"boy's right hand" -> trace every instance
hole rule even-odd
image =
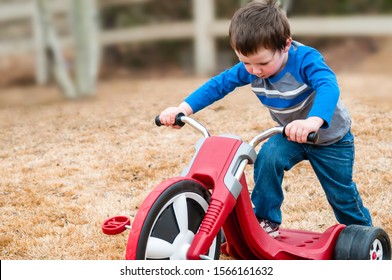
[[[160,114],[159,118],[161,123],[166,126],[170,126],[174,128],[181,128],[178,126],[174,126],[175,118],[179,113],[185,113],[177,107],[169,107],[160,113]]]
[[[169,107],[164,110],[160,113],[159,119],[160,121],[163,125],[172,127],[178,129],[182,127],[175,125],[174,126],[176,116],[180,113],[182,113],[186,116],[188,116],[192,114],[192,110],[190,106],[187,103],[183,102],[177,107]]]

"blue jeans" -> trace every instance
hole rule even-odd
[[[338,221],[338,222],[346,225],[355,224],[371,226],[372,222],[369,211],[364,207],[356,186],[352,179],[354,158],[354,137],[349,131],[341,140],[334,144],[327,146],[319,146],[307,144],[301,144],[287,140],[280,135],[276,135],[272,137],[263,145],[258,154],[257,159],[254,165],[254,177],[255,185],[251,197],[253,203],[256,216],[265,219],[281,224],[282,220],[281,207],[284,197],[282,189],[282,183],[284,175],[284,171],[288,171],[296,164],[303,160],[308,160],[317,176]]]

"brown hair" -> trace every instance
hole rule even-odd
[[[244,55],[254,54],[262,47],[273,50],[281,50],[285,47],[287,39],[291,37],[290,25],[284,11],[278,7],[276,0],[268,0],[264,3],[256,2],[252,2],[239,9],[234,15],[231,21],[229,32],[230,43],[233,49]]]

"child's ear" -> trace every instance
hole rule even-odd
[[[288,52],[291,46],[292,40],[291,36],[290,38],[286,39],[286,44],[284,50],[284,52]]]

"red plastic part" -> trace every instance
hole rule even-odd
[[[262,230],[254,214],[249,195],[244,175],[240,181],[243,188],[236,202],[224,184],[224,178],[241,141],[236,139],[220,137],[211,137],[206,139],[193,162],[186,177],[179,177],[170,179],[160,184],[151,192],[143,203],[136,216],[129,237],[126,252],[126,259],[135,259],[138,241],[144,221],[152,205],[160,195],[164,191],[176,182],[193,179],[212,191],[211,204],[212,208],[208,210],[199,231],[195,236],[187,255],[188,259],[199,259],[200,254],[205,255],[219,229],[223,226],[227,242],[221,246],[222,251],[234,258],[247,260],[256,259],[280,259],[284,260],[297,259],[310,259],[314,260],[333,259],[333,252],[338,236],[345,226],[340,224],[331,227],[322,233],[299,230],[280,229],[280,237],[274,239]]]
[[[205,140],[196,157],[187,175],[186,176],[194,178],[200,181],[208,187],[213,189],[210,205],[198,232],[195,236],[187,253],[187,259],[194,260],[200,259],[200,255],[206,255],[213,241],[221,228],[221,226],[235,206],[236,200],[225,184],[224,180],[229,168],[236,153],[242,142],[241,140],[228,137],[210,137]],[[209,178],[200,174],[210,174]]]
[[[337,239],[340,233],[345,227],[345,225],[339,224],[332,226],[322,233],[300,230],[280,229],[280,236],[277,238],[273,238],[263,231],[253,213],[253,211],[247,190],[243,189],[239,197],[235,208],[226,221],[223,227],[226,237],[227,243],[224,251],[229,255],[237,259],[255,259],[284,260],[297,259],[328,260],[333,259],[333,253]],[[243,177],[242,185],[245,179]]]
[[[130,218],[129,218],[125,216],[117,216],[106,219],[102,225],[102,232],[108,235],[115,235],[121,233],[126,230],[126,225],[130,225]]]
[[[133,221],[131,230],[128,239],[127,247],[126,248],[125,259],[130,260],[136,260],[136,255],[141,231],[145,220],[153,204],[163,192],[174,184],[181,181],[188,180],[192,180],[194,179],[183,177],[176,177],[167,180],[156,186],[149,194],[143,202],[138,211]]]

